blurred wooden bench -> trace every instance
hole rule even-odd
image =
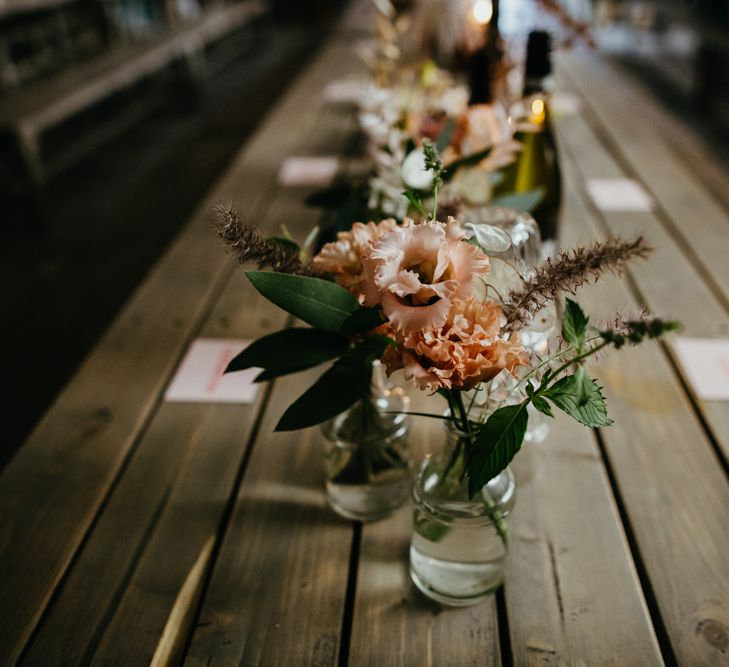
[[[41,136],[47,131],[118,92],[123,90],[175,63],[182,63],[194,81],[203,75],[205,68],[205,48],[241,27],[264,12],[264,4],[259,0],[244,0],[233,4],[220,6],[206,10],[202,17],[193,24],[171,29],[162,35],[141,43],[118,44],[102,55],[73,66],[47,81],[35,82],[0,99],[0,129],[13,134],[16,141],[27,177],[36,185],[43,185],[47,172],[41,145]]]

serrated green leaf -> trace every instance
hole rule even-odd
[[[350,334],[366,332],[376,328],[385,322],[384,318],[379,307],[360,307],[358,310],[354,311],[350,317],[345,321],[341,329],[342,333]]]
[[[335,363],[286,410],[276,426],[275,431],[287,431],[296,430],[324,422],[347,409],[363,396],[368,389],[371,381],[371,369],[364,366]]]
[[[349,342],[346,336],[317,329],[299,328],[289,328],[257,339],[231,360],[224,373],[239,371],[253,367],[265,369],[255,380],[261,381],[307,369],[340,356],[348,350]]]
[[[571,299],[567,298],[566,301],[562,325],[562,335],[566,342],[580,350],[584,345],[586,337],[589,319],[579,305]]]
[[[501,408],[492,413],[486,423],[480,430],[467,450],[467,459],[466,463],[468,479],[469,496],[473,497],[486,483],[500,473],[509,463],[520,449],[528,423],[527,400],[522,403]]]
[[[550,417],[554,417],[551,407],[545,399],[540,396],[533,396],[532,399],[532,405],[540,412]]]
[[[496,198],[491,202],[491,206],[500,206],[514,209],[523,212],[531,212],[540,204],[544,197],[546,192],[544,188],[538,188],[527,192],[507,194]]]
[[[561,379],[541,394],[550,400],[559,408],[584,425],[591,427],[601,427],[608,426],[614,422],[608,417],[605,400],[598,385],[592,379],[588,378],[582,382],[572,374]],[[581,392],[586,391],[585,401],[580,401]]]
[[[345,289],[335,283],[318,278],[271,272],[252,271],[246,273],[253,286],[267,299],[306,323],[323,330],[333,332],[339,332],[346,321],[360,306],[355,297]]]

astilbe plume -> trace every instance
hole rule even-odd
[[[259,269],[270,269],[277,272],[324,278],[329,276],[319,271],[309,262],[303,262],[297,252],[264,238],[257,229],[243,223],[237,211],[230,205],[215,207],[215,221],[217,235],[223,240],[230,252],[241,265],[250,262],[255,263]]]
[[[577,288],[586,283],[595,280],[606,271],[619,272],[628,260],[638,257],[645,258],[651,250],[642,236],[630,241],[614,238],[597,242],[590,246],[575,248],[566,252],[560,252],[556,258],[550,258],[529,278],[518,288],[511,290],[503,307],[507,322],[505,327],[505,331],[515,331],[526,325],[539,310],[562,293],[574,293]]]

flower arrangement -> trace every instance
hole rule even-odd
[[[421,390],[441,395],[449,405],[447,415],[426,415],[451,421],[461,434],[458,456],[463,458],[462,477],[467,478],[469,494],[473,496],[506,467],[520,449],[528,425],[528,405],[552,418],[554,406],[587,427],[603,427],[611,424],[600,386],[586,373],[585,360],[603,349],[660,337],[678,324],[657,318],[621,319],[605,329],[592,327],[588,317],[574,300],[566,299],[559,345],[542,355],[531,353],[522,344],[519,333],[542,308],[608,271],[620,271],[629,260],[646,257],[650,250],[641,237],[631,241],[612,239],[560,253],[524,277],[514,270],[512,288],[498,293],[489,282],[493,262],[475,237],[455,219],[436,220],[438,191],[443,182],[444,169],[434,146],[425,142],[425,155],[434,195],[432,214],[417,221],[407,218],[400,225],[393,219],[365,223],[357,222],[308,260],[291,241],[264,240],[229,208],[220,213],[218,231],[240,262],[256,261],[260,269],[246,274],[259,293],[310,327],[293,327],[258,339],[231,362],[228,371],[261,366],[261,381],[331,362],[329,369],[283,413],[276,430],[294,430],[322,422],[347,409],[365,394],[370,384],[373,361],[381,361],[389,375],[399,370]],[[473,415],[476,395],[504,374],[511,377],[508,400],[488,414]],[[411,191],[408,195],[415,208],[424,212],[423,202]],[[295,355],[280,355],[283,347],[296,351]]]

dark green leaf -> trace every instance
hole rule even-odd
[[[542,395],[550,400],[558,407],[582,424],[591,427],[601,427],[608,426],[613,423],[607,414],[607,408],[599,386],[589,377],[582,381],[574,375],[569,375],[561,379],[545,391]],[[579,399],[585,393],[583,402]]]
[[[574,373],[576,392],[576,398],[579,406],[586,404],[592,392],[592,388],[593,384],[591,379],[587,375],[584,366],[579,366]]]
[[[402,193],[408,200],[413,208],[414,208],[423,215],[427,215],[425,210],[421,199],[410,190],[407,190]]]
[[[370,367],[372,363],[380,358],[385,350],[390,345],[396,345],[395,341],[387,336],[377,335],[371,335],[366,338],[357,345],[343,354],[337,363],[350,366],[361,366]]]
[[[492,413],[485,425],[481,428],[467,452],[467,467],[469,494],[472,498],[490,480],[500,473],[509,463],[521,447],[528,422],[527,401],[522,403],[501,408]]]
[[[259,272],[246,272],[251,282],[260,293],[272,302],[301,320],[315,327],[332,332],[339,332],[345,322],[360,306],[355,297],[345,289],[335,283],[318,278],[271,272]]]
[[[544,188],[537,188],[537,189],[521,193],[513,193],[495,198],[491,203],[492,206],[500,206],[514,209],[523,212],[531,212],[540,204],[544,197],[546,192]]]
[[[360,307],[358,310],[354,311],[350,317],[345,321],[341,329],[342,333],[350,334],[366,332],[376,328],[385,322],[379,307],[367,308],[369,307]]]
[[[338,334],[317,329],[297,328],[290,328],[263,337],[253,342],[240,353],[228,364],[225,373],[234,372],[253,367],[265,369],[263,373],[259,374],[255,381],[261,381],[303,370],[340,356],[347,351],[349,344],[347,337]]]
[[[562,335],[565,341],[579,350],[584,346],[588,324],[588,318],[579,305],[571,299],[567,298],[563,317],[562,328]]]
[[[532,399],[532,403],[537,410],[542,413],[550,417],[554,417],[551,407],[545,399],[540,396],[534,396]]]
[[[345,364],[337,362],[330,368],[286,410],[276,426],[276,431],[285,431],[296,430],[324,422],[347,409],[364,396],[370,385],[371,379],[371,366]]]

